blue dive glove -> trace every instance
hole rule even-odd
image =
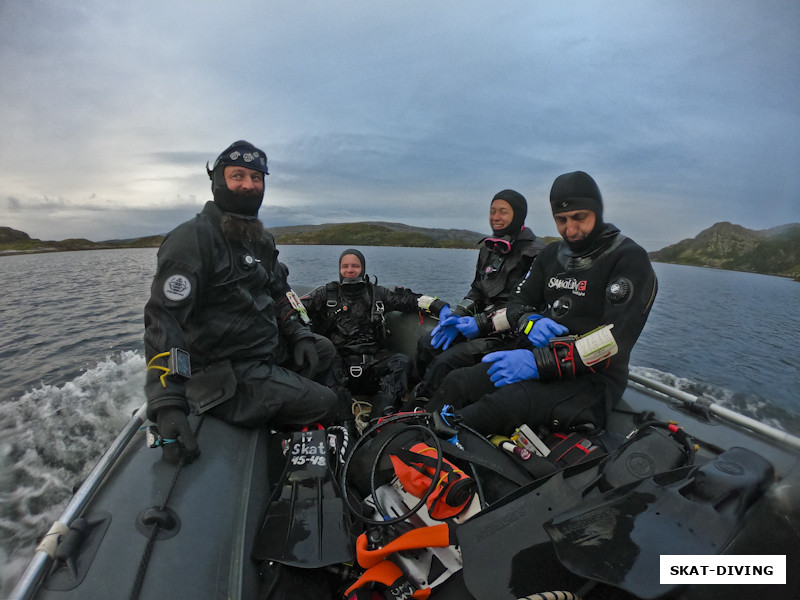
[[[478,337],[479,331],[476,319],[473,317],[465,316],[467,317],[460,317],[455,325],[457,330],[468,339],[473,339]]]
[[[431,332],[431,344],[433,348],[447,350],[459,333],[455,326],[458,318],[452,314],[444,319],[440,319],[440,323]]]
[[[482,358],[482,363],[495,363],[488,369],[488,374],[495,387],[499,387],[521,381],[539,378],[538,368],[533,353],[527,350],[521,349],[517,350],[492,352]]]
[[[525,331],[530,342],[536,347],[542,348],[548,346],[550,339],[565,334],[569,332],[568,328],[548,318],[540,318],[534,322],[526,324]]]
[[[440,310],[439,314],[438,315],[438,319],[441,321],[445,320],[447,317],[453,314],[451,310],[449,305],[445,304]]]

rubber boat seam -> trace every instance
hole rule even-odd
[[[237,533],[238,543],[232,546],[232,553],[231,568],[229,572],[230,582],[228,586],[228,598],[242,598],[242,577],[245,561],[245,534],[247,519],[247,512],[250,502],[250,494],[242,493],[238,512],[241,517]],[[245,470],[248,474],[243,489],[252,489],[252,483],[254,476],[255,459],[259,435],[255,429],[250,437],[249,454],[249,470]]]

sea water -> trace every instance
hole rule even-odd
[[[155,267],[156,249],[128,249],[10,256],[0,257],[0,548],[0,597],[6,597],[32,555],[37,539],[45,533],[133,411],[144,402],[143,313]],[[632,370],[698,395],[793,433],[800,434],[800,376],[797,338],[800,333],[800,283],[777,277],[655,263],[660,285],[657,301],[631,358]],[[360,247],[366,255],[367,272],[385,285],[400,285],[453,302],[463,298],[473,277],[477,250]],[[337,263],[344,246],[283,246],[280,257],[290,268],[290,283],[313,287],[337,278]]]

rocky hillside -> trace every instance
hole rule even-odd
[[[752,230],[727,222],[720,222],[701,232],[694,239],[685,239],[678,243],[650,253],[652,261],[718,268],[730,270],[752,272],[789,277],[800,279],[800,224],[790,224],[766,230]]]
[[[364,222],[356,223],[293,226],[269,228],[279,245],[348,245],[449,248],[474,248],[484,234],[467,230],[420,228],[397,223]],[[8,254],[113,248],[146,247],[158,247],[164,237],[159,235],[133,239],[95,242],[85,239],[72,239],[60,241],[45,241],[31,238],[27,233],[6,227],[0,227],[0,254]]]
[[[475,248],[477,243],[485,234],[465,230],[420,228],[397,223],[375,222],[295,226],[269,228],[278,244],[343,245],[416,247],[467,248]]]
[[[163,236],[155,236],[126,240],[119,240],[99,242],[95,242],[82,238],[67,239],[59,241],[45,241],[33,238],[26,233],[7,227],[0,227],[0,254],[38,253],[44,252],[89,250],[140,247],[158,247]]]
[[[0,227],[0,244],[5,243],[27,243],[31,239],[28,234],[8,227]]]

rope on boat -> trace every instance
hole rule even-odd
[[[160,526],[158,522],[154,520],[150,526],[151,530],[139,565],[134,583],[131,592],[129,596],[129,600],[138,600],[152,553],[155,542],[160,532]],[[172,480],[162,503],[159,507],[160,511],[166,509],[176,486],[178,478],[182,470],[186,463],[186,456],[184,453],[180,458],[175,470]],[[204,418],[203,414],[194,432],[195,438],[197,438]]]
[[[345,460],[347,449],[349,445],[349,434],[345,426],[332,425],[327,428],[327,432],[340,432],[342,435],[342,440],[338,452],[338,463],[343,464]],[[334,451],[336,446],[331,446]]]
[[[50,559],[55,558],[55,553],[60,542],[63,536],[67,534],[70,530],[69,526],[59,521],[55,521],[48,532],[45,535],[37,547],[35,552],[45,552]]]
[[[353,399],[351,407],[354,417],[355,425],[359,435],[363,435],[363,433],[370,425],[370,420],[372,405],[370,402]]]
[[[517,600],[580,600],[580,597],[568,591],[551,591],[547,592],[542,592],[522,597]]]

